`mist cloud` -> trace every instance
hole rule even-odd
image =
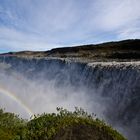
[[[18,97],[18,99],[22,101],[34,114],[40,114],[45,112],[49,113],[50,112],[56,112],[56,107],[63,107],[68,109],[69,110],[74,110],[75,107],[81,107],[90,112],[94,112],[96,114],[101,118],[103,118],[103,114],[102,112],[106,109],[103,105],[99,103],[99,97],[95,95],[92,97],[88,95],[86,90],[85,87],[79,87],[75,88],[71,85],[69,83],[66,78],[65,83],[62,83],[66,86],[60,85],[59,87],[57,84],[57,79],[49,80],[40,77],[40,79],[37,78],[33,80],[25,77],[25,76],[20,73],[13,71],[8,74],[5,71],[5,69],[10,68],[5,64],[1,64],[0,71],[0,86],[7,90],[13,94]],[[0,94],[0,106],[5,108],[7,111],[11,111],[16,113],[20,115],[21,117],[30,119],[29,118],[29,116],[22,106],[20,106],[14,101],[10,98],[6,96],[3,95],[5,94]]]

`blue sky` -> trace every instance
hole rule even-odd
[[[140,38],[140,0],[0,0],[0,52],[16,51],[25,50],[47,50],[55,47],[66,46],[78,45],[83,44],[94,44],[102,42],[113,41],[117,40],[130,39]]]

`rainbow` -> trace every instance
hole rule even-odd
[[[0,93],[6,96],[7,96],[17,103],[28,113],[30,117],[33,116],[34,113],[32,111],[27,105],[22,102],[22,100],[21,100],[13,93],[9,91],[1,86],[0,87]]]

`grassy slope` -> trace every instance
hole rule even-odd
[[[15,115],[10,113],[6,113],[1,110],[0,113],[0,139],[3,140],[67,140],[69,139],[76,140],[125,140],[125,138],[115,130],[114,130],[109,126],[108,126],[102,121],[101,121],[93,116],[90,115],[82,109],[75,108],[77,109],[73,112],[70,112],[66,110],[61,108],[57,108],[58,113],[56,115],[55,113],[49,114],[43,114],[40,116],[35,116],[35,118],[27,122],[27,121],[20,119],[16,116]]]
[[[111,61],[113,60],[120,61],[118,60],[125,61],[128,59],[133,60],[140,60],[140,39],[135,39],[137,40],[127,40],[115,42],[111,42],[94,45],[86,45],[69,47],[57,48],[53,49],[49,51],[40,52],[24,51],[21,52],[4,54],[5,55],[13,55],[20,56],[37,57],[50,57],[69,58],[78,58],[90,60],[95,61]]]

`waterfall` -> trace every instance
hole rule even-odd
[[[140,136],[139,129],[140,131],[140,85],[140,62],[109,62],[103,63],[99,62],[89,63],[84,63],[69,61],[58,59],[35,59],[14,57],[10,57],[0,57],[0,84],[6,84],[8,89],[13,91],[23,100],[25,100],[25,103],[36,113],[42,113],[38,111],[53,111],[56,107],[55,105],[65,106],[71,109],[74,106],[81,106],[89,111],[97,114],[97,116],[103,119],[114,127],[122,133],[131,140],[137,140]],[[14,78],[17,80],[10,81]],[[38,104],[34,107],[34,104]],[[5,64],[5,66],[1,65]]]

